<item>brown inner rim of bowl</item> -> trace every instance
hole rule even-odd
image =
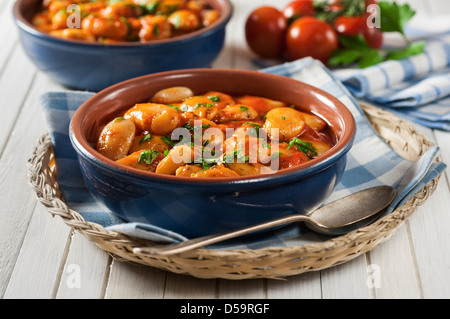
[[[151,46],[159,44],[170,43],[195,37],[195,36],[200,35],[223,24],[232,14],[232,7],[229,0],[206,0],[211,7],[221,12],[220,19],[210,26],[198,30],[184,35],[177,36],[172,38],[152,41],[144,43],[138,42],[130,42],[110,43],[106,46]],[[39,5],[44,0],[17,0],[14,6],[14,15],[23,23],[37,32],[53,39],[65,42],[105,47],[105,43],[87,42],[82,40],[70,39],[64,39],[53,36],[40,30],[31,23],[30,21],[32,17],[37,10]]]
[[[355,125],[353,117],[348,109],[336,98],[323,91],[287,77],[251,71],[222,69],[198,69],[167,72],[140,77],[123,82],[101,91],[83,104],[75,115],[72,124],[74,134],[79,143],[94,157],[102,162],[129,173],[155,178],[185,180],[191,178],[156,174],[126,167],[104,157],[91,146],[93,140],[97,139],[98,128],[134,104],[148,100],[153,94],[162,89],[174,86],[187,86],[197,93],[203,93],[209,91],[221,91],[233,95],[241,95],[246,94],[263,96],[298,106],[302,109],[318,115],[325,120],[338,140],[334,147],[319,157],[300,165],[279,171],[273,175],[285,174],[314,165],[337,153],[350,142],[354,135]],[[258,175],[250,177],[237,177],[216,179],[221,181],[257,179],[268,175]],[[195,180],[212,182],[212,178],[199,178]],[[299,95],[303,98],[302,102],[296,99]],[[106,113],[104,105],[108,105]],[[293,91],[297,96],[291,96]]]

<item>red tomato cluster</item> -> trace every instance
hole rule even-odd
[[[351,16],[341,15],[336,17],[331,24],[318,18],[314,4],[314,0],[297,0],[291,2],[281,11],[274,7],[266,6],[258,8],[251,13],[247,20],[245,27],[246,40],[250,48],[262,58],[284,58],[288,60],[294,60],[309,56],[317,59],[326,64],[333,51],[339,48],[339,35],[352,36],[362,35],[370,47],[378,50],[382,45],[383,38],[380,29],[374,28],[369,28],[366,22],[369,17],[369,12],[359,16]],[[326,9],[330,13],[344,11],[344,0],[329,0]],[[375,0],[364,0],[365,7],[378,2]]]

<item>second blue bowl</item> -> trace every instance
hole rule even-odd
[[[174,38],[145,43],[103,44],[61,39],[51,36],[40,31],[30,24],[29,18],[37,9],[42,0],[17,0],[13,10],[15,21],[18,27],[20,40],[24,50],[30,59],[37,67],[59,83],[74,89],[97,91],[128,79],[143,75],[172,70],[194,68],[205,68],[210,66],[220,53],[223,47],[227,25],[232,15],[232,8],[229,0],[208,0],[213,7],[220,10],[222,14],[220,20],[211,26],[186,35]]]

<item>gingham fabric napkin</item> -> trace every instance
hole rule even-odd
[[[352,94],[358,98],[369,101],[398,115],[427,127],[443,130],[450,131],[450,18],[441,18],[425,19],[421,18],[413,20],[407,27],[405,31],[410,40],[426,40],[425,52],[416,56],[397,61],[387,61],[365,69],[347,69],[334,71],[334,75],[343,82]],[[393,46],[402,40],[387,37],[386,46]]]
[[[416,163],[405,160],[396,154],[375,132],[360,108],[342,84],[318,61],[308,58],[264,70],[264,71],[291,77],[318,87],[339,98],[352,111],[357,123],[357,133],[355,143],[348,156],[348,164],[342,180],[328,201],[329,202],[354,192],[377,185],[391,185],[397,188],[398,195],[387,213],[391,212],[397,207],[406,201],[431,180],[440,175],[446,167],[446,164],[433,162],[440,149],[433,147]],[[58,181],[69,207],[78,212],[88,221],[95,222],[107,228],[133,236],[159,242],[176,242],[186,239],[180,234],[175,234],[167,230],[145,224],[125,223],[99,204],[90,194],[84,184],[76,158],[76,154],[71,145],[68,134],[70,120],[76,109],[93,93],[68,91],[45,93],[40,100],[53,143],[58,171]],[[250,248],[259,248],[275,246],[297,245],[308,242],[320,241],[327,238],[313,233],[301,224],[293,224],[282,228],[261,234],[238,239],[213,246],[217,248],[231,247]]]

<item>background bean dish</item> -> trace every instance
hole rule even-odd
[[[211,91],[198,95],[187,87],[171,87],[158,92],[145,103],[136,104],[100,128],[95,147],[102,155],[120,164],[137,169],[167,175],[208,178],[248,176],[273,173],[280,170],[296,166],[315,158],[328,151],[335,143],[335,139],[327,123],[317,115],[302,111],[300,107],[263,97],[248,95],[233,96],[220,91]]]
[[[32,18],[32,24],[42,31],[54,36],[66,39],[111,43],[116,42],[147,42],[175,37],[189,33],[211,25],[220,18],[220,12],[209,7],[205,0],[44,0],[39,11]]]

